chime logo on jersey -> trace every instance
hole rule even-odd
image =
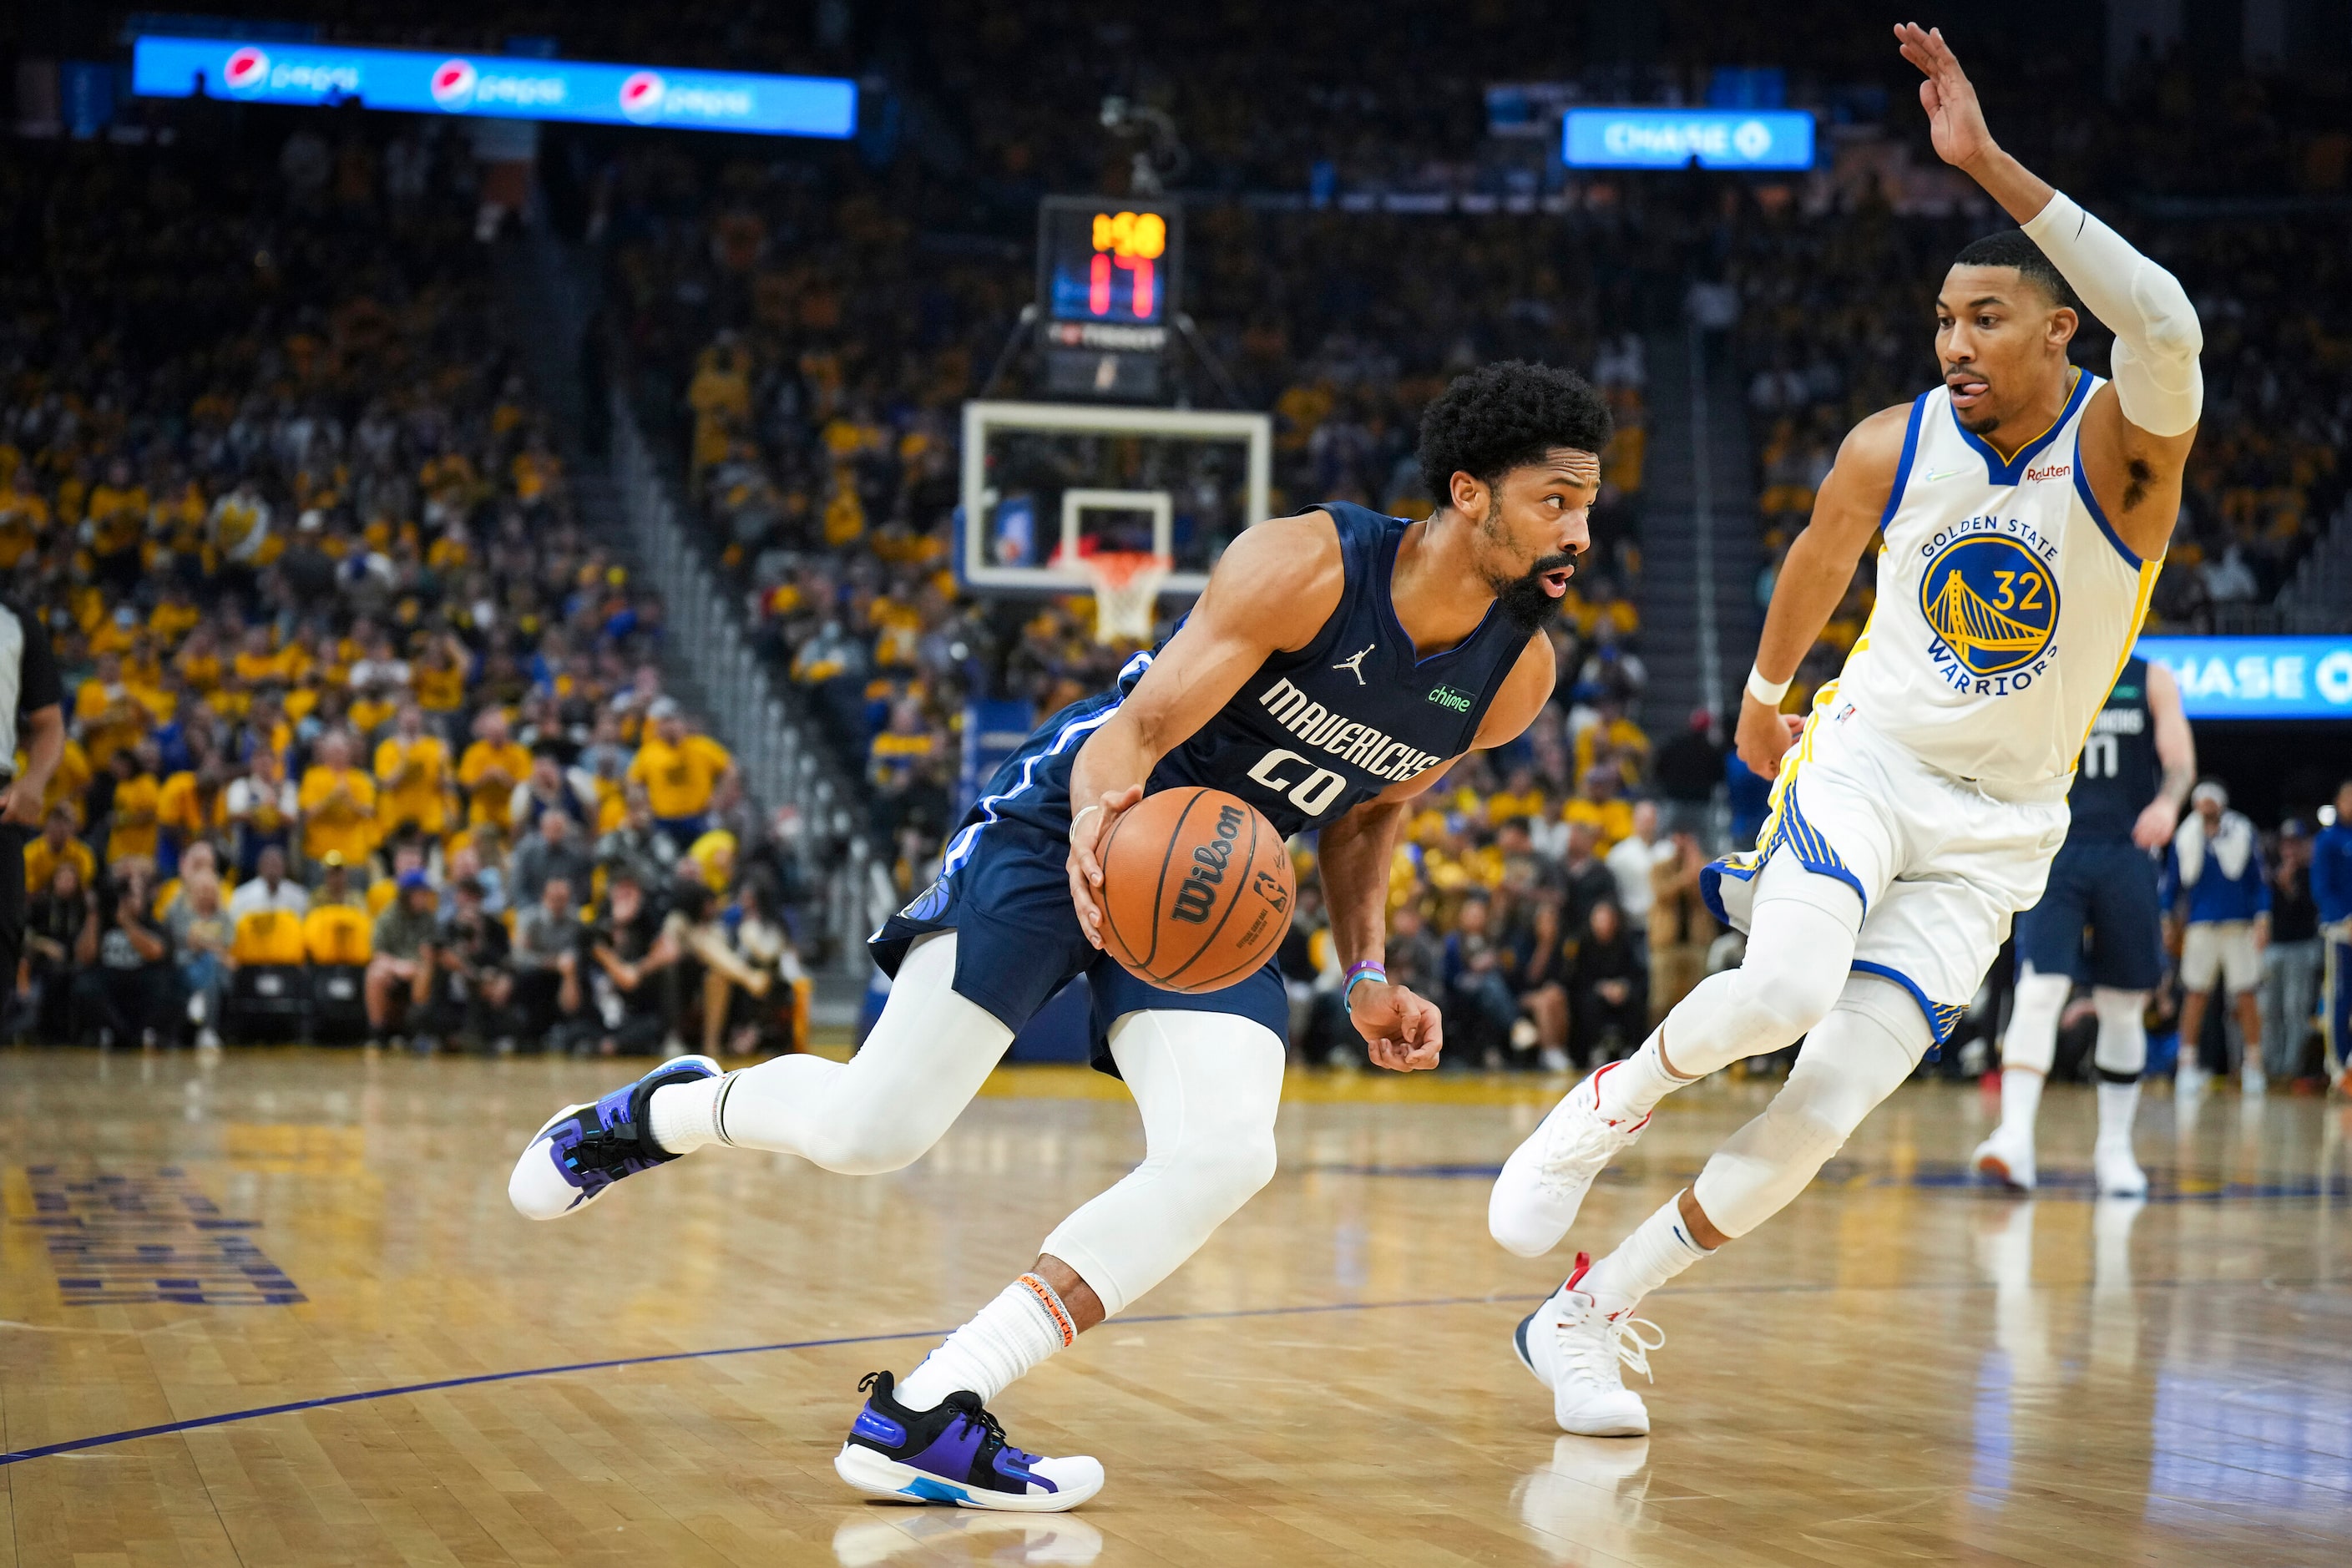
[[[2059,616],[2058,595],[2053,567],[2019,539],[2003,533],[1966,532],[1942,546],[1930,561],[1921,579],[1920,609],[1939,642],[1931,656],[1955,687],[1979,686],[1980,693],[2002,694],[2029,686],[2052,642]]]
[[[465,58],[450,58],[436,68],[429,80],[430,92],[436,104],[446,110],[455,110],[462,109],[472,102],[478,84],[478,74],[475,67]]]
[[[243,92],[257,90],[267,84],[271,61],[266,52],[257,47],[239,47],[229,56],[223,68],[222,84],[231,91]]]

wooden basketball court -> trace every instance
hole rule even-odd
[[[1514,1260],[1485,1236],[1487,1174],[1561,1089],[1559,1083],[1294,1075],[1276,1181],[1174,1279],[999,1401],[1017,1443],[1102,1458],[1110,1483],[1077,1515],[1037,1518],[889,1508],[855,1500],[830,1470],[866,1370],[907,1367],[1030,1258],[1051,1225],[1139,1155],[1134,1115],[1118,1085],[1075,1068],[1010,1069],[929,1158],[893,1178],[844,1180],[781,1157],[718,1149],[635,1183],[576,1222],[533,1226],[510,1213],[502,1185],[520,1141],[555,1107],[616,1082],[612,1066],[288,1052],[1,1055],[5,1221],[0,1242],[0,1563],[104,1568],[173,1564],[1423,1564],[2342,1563],[2352,1548],[2352,1109],[2307,1098],[2213,1096],[2183,1125],[2155,1089],[2140,1145],[2157,1188],[2145,1206],[2089,1200],[2089,1091],[2053,1089],[2043,1112],[2047,1190],[2029,1205],[1971,1186],[1959,1170],[1990,1109],[1973,1088],[1907,1087],[1790,1212],[1644,1306],[1666,1333],[1646,1441],[1563,1438],[1505,1337],[1566,1265]],[[1603,1246],[1676,1188],[1770,1086],[1732,1080],[1685,1092],[1591,1201],[1578,1238]]]

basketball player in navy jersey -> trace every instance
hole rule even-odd
[[[2196,776],[2194,743],[2176,682],[2168,669],[2134,655],[2126,664],[2086,737],[2067,798],[2071,823],[2039,904],[2018,917],[2014,929],[2017,973],[2012,1017],[2001,1041],[2001,1122],[1972,1155],[1978,1172],[2021,1192],[2036,1185],[2034,1121],[2066,1002],[2078,972],[2087,970],[2098,1022],[2093,1059],[2099,1078],[2094,1178],[2103,1196],[2143,1197],[2147,1184],[2132,1150],[2132,1133],[2147,1045],[2142,1016],[2162,968],[2158,858],[2169,843]]]
[[[1145,1162],[1052,1232],[1034,1264],[900,1383],[880,1371],[835,1465],[845,1482],[872,1495],[1013,1510],[1063,1510],[1094,1496],[1104,1478],[1096,1459],[1034,1456],[1013,1447],[985,1405],[1014,1380],[1169,1276],[1273,1175],[1288,1006],[1275,962],[1223,991],[1181,995],[1150,986],[1101,952],[1101,843],[1114,821],[1149,792],[1191,784],[1225,789],[1255,805],[1284,837],[1315,830],[1335,944],[1349,972],[1344,1001],[1375,1065],[1401,1072],[1435,1067],[1443,1041],[1438,1010],[1383,972],[1388,868],[1410,803],[1462,755],[1518,736],[1551,697],[1555,657],[1545,635],[1583,549],[1611,419],[1598,394],[1572,374],[1507,363],[1457,379],[1426,411],[1418,458],[1441,504],[1426,521],[1408,522],[1339,501],[1249,528],[1227,549],[1194,608],[1160,648],[1129,660],[1114,689],[1055,713],[1003,765],[945,849],[940,879],[876,933],[873,953],[896,982],[877,1027],[848,1064],[799,1055],[726,1074],[706,1058],[679,1058],[592,1105],[567,1107],[536,1134],[513,1172],[509,1198],[534,1219],[578,1212],[619,1181],[712,1142],[794,1153],[845,1174],[887,1172],[913,1163],[948,1130],[1029,1017],[1076,974],[1090,978],[1096,1062],[1124,1079],[1139,1103],[1148,1143]]]

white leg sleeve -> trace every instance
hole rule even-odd
[[[866,1175],[903,1168],[925,1153],[961,1113],[1010,1045],[1013,1034],[986,1010],[952,990],[957,938],[950,932],[917,942],[900,967],[881,1017],[856,1056],[845,1064],[798,1053],[730,1074],[719,1081],[714,1108],[719,1142],[801,1156],[832,1172]]]
[[[2102,1081],[2109,1083],[2136,1083],[2145,1068],[2147,1047],[2144,1020],[2147,992],[2097,986],[2093,992],[2098,1027],[2093,1060]]]
[[[2044,974],[2028,966],[2021,967],[2016,984],[2011,1018],[2000,1044],[2003,1068],[2021,1068],[2046,1074],[2053,1064],[2059,1026],[2072,986],[2071,977],[2062,974]]]
[[[2179,279],[2060,192],[2021,230],[2042,250],[2092,312],[2116,335],[2111,359],[2114,384],[2124,416],[2136,427],[2159,437],[2178,436],[2195,426],[2201,415],[2201,328],[2194,308]]]
[[[1864,908],[1852,889],[1840,881],[1807,871],[1789,854],[1776,854],[1760,873],[1742,966],[1707,978],[1676,1005],[1663,1024],[1664,1051],[1675,1074],[1685,1079],[1702,1077],[1739,1059],[1782,1049],[1813,1028],[1831,1010],[1846,986]]]
[[[1108,1316],[1115,1316],[1181,1266],[1217,1227],[1270,1180],[1276,1166],[1275,1131],[1285,1068],[1284,1044],[1261,1025],[1231,1015],[1171,1010],[1131,1013],[1116,1021],[1109,1037],[1110,1051],[1139,1105],[1146,1135],[1146,1159],[1129,1175],[1070,1215],[1045,1240],[1041,1251],[1065,1262],[1095,1290]]]
[[[1855,975],[1828,1016],[1811,1031],[1790,1077],[1763,1113],[1735,1132],[1709,1160],[1693,1185],[1694,1197],[1708,1219],[1727,1237],[1741,1237],[1793,1200],[1867,1114],[1911,1074],[1933,1039],[1927,1019],[1908,994],[1895,984],[1871,975]]]

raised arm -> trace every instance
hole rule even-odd
[[[2176,679],[2165,666],[2150,661],[2147,667],[2147,700],[2154,726],[2154,743],[2161,769],[2161,779],[2157,795],[2144,809],[2133,828],[2133,842],[2143,849],[2158,850],[2169,844],[2197,775],[2195,744]]]
[[[2122,543],[2145,561],[2163,555],[2178,514],[2183,469],[2201,412],[2201,329],[2194,308],[2176,278],[2000,148],[1990,134],[1976,91],[1939,32],[1904,23],[1894,29],[1902,53],[1925,77],[1919,90],[1938,156],[1972,176],[2042,249],[2086,307],[2116,334],[2110,384],[2100,389],[2084,413],[2081,447],[2085,478]]]
[[[1073,816],[1067,870],[1074,904],[1088,942],[1101,948],[1098,846],[1114,819],[1139,799],[1156,763],[1205,724],[1271,654],[1307,647],[1338,606],[1344,585],[1344,570],[1336,528],[1325,513],[1264,521],[1244,531],[1226,550],[1192,611],[1112,717],[1091,732],[1073,764],[1070,791]]]
[[[1820,489],[1809,523],[1791,544],[1777,576],[1755,660],[1755,676],[1785,689],[1848,589],[1863,552],[1879,529],[1893,490],[1910,409],[1898,405],[1868,416],[1849,433]],[[1765,780],[1775,778],[1780,759],[1791,743],[1799,721],[1756,695],[1752,687],[1743,694],[1735,736],[1741,761]]]

